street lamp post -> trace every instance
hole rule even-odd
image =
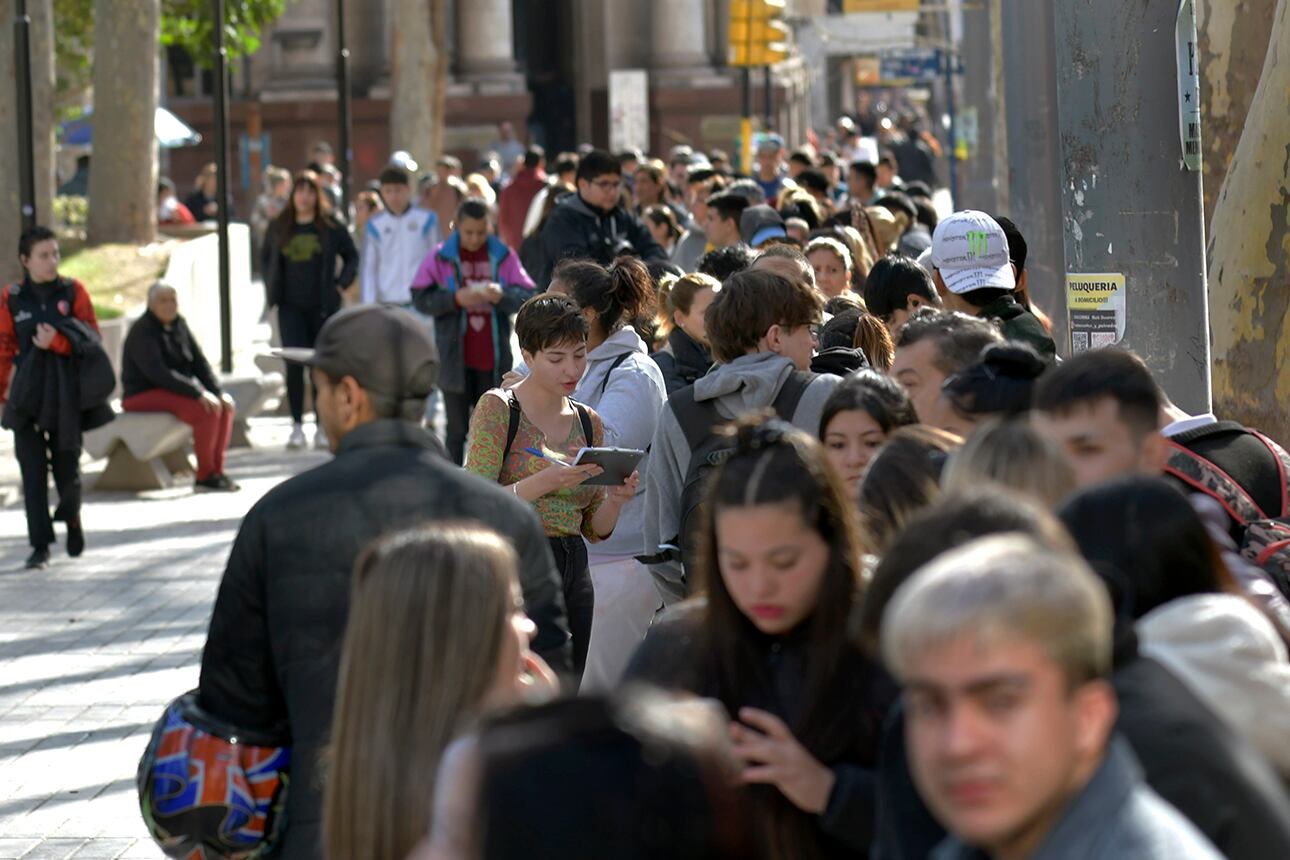
[[[341,174],[341,203],[343,216],[348,220],[351,201],[351,128],[352,122],[351,107],[350,56],[346,41],[345,12],[345,0],[336,0],[336,10],[338,49],[336,70],[338,94],[339,149],[338,156],[338,168]]]
[[[213,21],[214,99],[215,162],[217,167],[219,299],[220,303],[221,369],[226,374],[232,372],[232,349],[230,284],[228,186],[228,134],[226,50],[224,43],[224,0],[212,0]]]
[[[22,224],[24,230],[33,227],[38,222],[35,202],[35,176],[33,142],[33,118],[29,37],[30,18],[27,14],[26,0],[17,0],[15,8],[14,29],[14,57],[17,100],[18,165]]]

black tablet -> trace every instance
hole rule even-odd
[[[601,474],[583,482],[583,485],[610,486],[619,486],[630,476],[645,453],[643,450],[600,447],[596,448],[586,447],[580,449],[573,466],[592,464],[598,465],[604,470]]]

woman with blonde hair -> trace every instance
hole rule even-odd
[[[946,494],[969,491],[987,482],[1021,493],[1050,510],[1062,503],[1075,489],[1074,475],[1064,454],[1054,441],[1037,432],[1025,418],[993,418],[979,425],[961,449],[949,457],[941,483]]]
[[[479,524],[450,522],[393,534],[372,545],[356,563],[347,632],[343,644],[331,738],[330,767],[324,798],[324,852],[328,860],[403,860],[429,828],[439,761],[451,741],[487,712],[554,693],[555,679],[547,665],[528,649],[535,627],[524,613],[518,581],[516,554],[507,540]]]
[[[822,236],[811,240],[806,247],[805,254],[810,262],[815,273],[816,286],[828,299],[847,293],[853,286],[853,261],[849,248],[836,238]]]

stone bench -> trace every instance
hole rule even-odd
[[[84,435],[84,450],[96,459],[107,457],[108,461],[106,468],[95,484],[95,489],[134,491],[164,489],[173,485],[176,475],[193,473],[193,468],[187,454],[192,442],[191,428],[170,413],[148,412],[118,413],[114,421]]]
[[[229,448],[252,448],[248,434],[248,422],[250,418],[277,408],[284,395],[285,387],[283,374],[279,373],[268,373],[263,375],[251,376],[225,377],[220,382],[222,389],[234,400],[236,412]]]

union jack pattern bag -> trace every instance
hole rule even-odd
[[[239,731],[201,710],[197,691],[190,691],[169,704],[154,730],[140,763],[136,779],[142,815],[150,833],[167,856],[186,860],[243,859],[261,857],[273,850],[283,831],[291,747],[281,738],[262,732]]]

